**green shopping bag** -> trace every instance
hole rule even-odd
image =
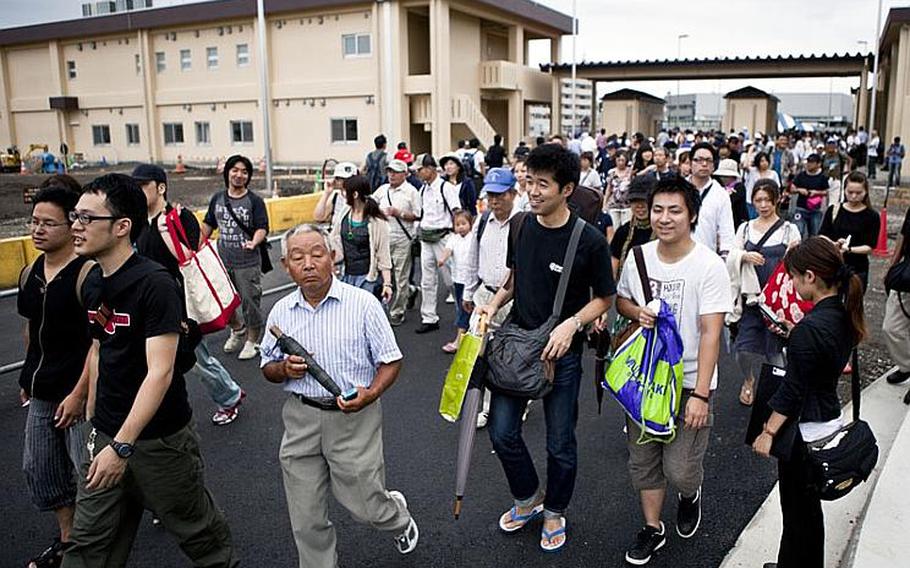
[[[484,335],[486,331],[486,316],[482,316],[478,324],[476,333],[470,331],[463,335],[451,366],[446,376],[439,405],[439,413],[446,421],[455,422],[459,418],[466,391],[478,356],[483,346]]]

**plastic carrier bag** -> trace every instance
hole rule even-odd
[[[602,385],[609,391],[631,419],[640,426],[641,435],[636,443],[642,444],[655,441],[665,443],[672,442],[676,435],[677,419],[680,409],[683,381],[683,345],[675,319],[668,305],[658,298],[647,305],[658,315],[654,329],[640,328],[617,349],[607,370]]]
[[[486,317],[482,316],[479,321],[476,328],[463,335],[451,366],[445,378],[439,406],[439,413],[446,420],[450,422],[456,422],[460,416],[464,399],[476,361],[483,348],[484,336],[487,330]]]

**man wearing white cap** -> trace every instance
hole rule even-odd
[[[421,211],[419,191],[406,180],[408,168],[404,161],[396,159],[390,161],[386,169],[388,183],[381,185],[372,196],[382,209],[383,213],[389,218],[390,248],[394,286],[394,295],[389,308],[391,325],[397,326],[402,324],[409,295],[409,277],[412,265],[411,245],[416,236],[415,221],[420,218]]]
[[[345,198],[342,186],[344,180],[357,174],[358,170],[356,165],[350,162],[340,162],[335,167],[331,176],[326,181],[331,183],[333,189],[324,191],[314,210],[314,219],[320,223],[330,222],[331,229],[339,224],[344,213]]]

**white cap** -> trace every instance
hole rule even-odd
[[[358,170],[356,165],[350,162],[341,162],[336,165],[333,172],[332,177],[335,178],[347,179],[357,174]]]

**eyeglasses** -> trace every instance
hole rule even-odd
[[[706,164],[711,164],[714,162],[713,158],[707,157],[695,157],[690,160],[695,163]]]
[[[123,217],[117,216],[101,216],[91,215],[87,213],[81,213],[76,211],[72,211],[67,215],[71,223],[75,223],[77,221],[83,225],[88,225],[95,221],[102,220],[116,220]]]
[[[27,229],[33,231],[39,229],[44,229],[51,230],[58,227],[65,226],[69,226],[69,223],[65,222],[59,222],[45,221],[33,219],[28,222],[25,225]]]

